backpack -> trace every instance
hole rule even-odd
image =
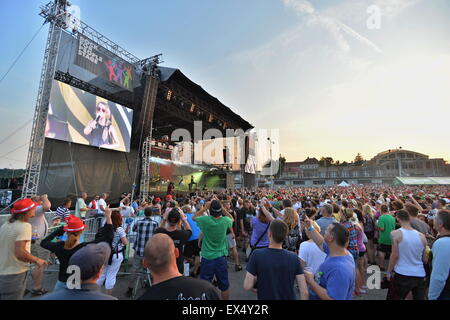
[[[290,251],[295,252],[299,249],[299,246],[301,242],[301,234],[298,225],[291,229],[290,230],[284,242],[283,247],[285,249]]]

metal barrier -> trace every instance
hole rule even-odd
[[[146,217],[132,217],[128,219],[128,223],[125,223],[125,218],[123,227],[125,228],[129,227],[129,233],[126,235],[129,241],[126,252],[125,251],[123,263],[124,267],[123,271],[118,271],[117,276],[139,275],[136,279],[136,283],[133,288],[132,300],[136,298],[138,290],[146,287],[146,285],[152,285],[150,273],[147,269],[145,272],[128,272],[128,261],[134,254],[134,250],[131,248],[137,236],[137,232],[133,232],[133,228],[137,221],[144,219]],[[83,241],[88,242],[93,241],[98,230],[98,228],[104,218],[100,217],[91,217],[84,220],[84,221],[86,227],[83,233]],[[43,273],[59,273],[59,267],[55,264],[50,265]],[[49,212],[45,214],[47,219],[50,223],[54,216],[54,212]],[[48,227],[48,234],[54,231],[62,225]],[[33,264],[29,267],[33,270]],[[31,271],[27,276],[31,277]]]

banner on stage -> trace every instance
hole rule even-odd
[[[134,67],[130,64],[119,58],[112,53],[92,41],[79,33],[78,38],[78,47],[75,56],[75,64],[84,69],[102,78],[130,91],[133,91],[133,85],[132,81],[135,75],[134,71]]]

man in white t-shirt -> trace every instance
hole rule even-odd
[[[98,214],[104,215],[104,213],[107,207],[106,198],[107,200],[107,194],[105,193],[103,193],[98,201],[97,206],[98,204],[97,211],[98,209]]]
[[[45,212],[49,211],[52,203],[48,200],[48,196],[45,194],[40,196],[36,196],[31,199],[37,203],[34,217],[30,218],[29,221],[32,227],[31,254],[36,257],[46,261],[49,259],[50,253],[48,250],[42,248],[40,245],[41,240],[47,236],[48,224],[45,216]],[[35,265],[32,274],[33,283],[33,287],[31,293],[36,296],[44,294],[48,291],[41,287],[42,285],[43,275],[44,269],[39,266],[40,265]]]
[[[97,214],[94,216],[98,219],[98,229],[105,223],[104,214],[105,211],[107,207],[106,198],[107,198],[107,194],[105,193],[103,193],[97,203]],[[99,219],[97,218],[103,217],[103,219]]]
[[[134,213],[135,211],[131,205],[130,207],[130,200],[127,198],[125,198],[121,203],[120,207],[120,211],[121,215],[123,218],[128,218],[135,214]]]
[[[310,240],[302,242],[300,246],[298,255],[303,269],[305,269],[310,272],[316,275],[317,269],[318,271],[320,265],[325,261],[326,255],[315,243],[311,238]],[[321,231],[319,226],[315,225],[314,228],[319,232]]]

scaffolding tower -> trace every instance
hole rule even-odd
[[[140,64],[142,69],[145,72],[146,82],[144,93],[142,108],[144,116],[143,117],[143,123],[141,136],[145,138],[142,144],[141,157],[141,170],[139,196],[140,202],[148,200],[150,189],[150,184],[151,178],[150,169],[151,161],[150,163],[152,140],[153,122],[153,118],[156,102],[157,92],[160,79],[160,75],[157,67],[160,62],[161,64],[160,58],[161,54],[143,60]],[[132,199],[134,199],[134,189],[133,187]]]
[[[132,54],[89,26],[66,10],[71,4],[66,0],[54,0],[41,7],[41,11],[39,15],[45,19],[45,23],[49,23],[49,28],[37,98],[31,134],[24,180],[24,185],[22,191],[22,197],[30,197],[38,193],[39,180],[44,149],[46,120],[47,120],[52,83],[56,73],[56,66],[62,32],[66,32],[76,36],[81,34],[100,46],[108,50],[125,61],[135,66],[136,69],[148,72],[154,78],[158,78],[157,65],[155,62],[159,62],[159,55],[147,59],[141,60]],[[152,94],[157,94],[153,89]]]
[[[65,27],[67,2],[66,0],[55,0],[54,3],[50,3],[42,7],[40,15],[45,18],[45,23],[50,23],[44,57],[36,105],[32,127],[30,142],[27,159],[27,169],[25,173],[23,190],[22,191],[22,197],[29,197],[37,194],[45,139],[45,127],[47,118],[49,103],[50,93],[55,70],[61,34],[61,30]]]

